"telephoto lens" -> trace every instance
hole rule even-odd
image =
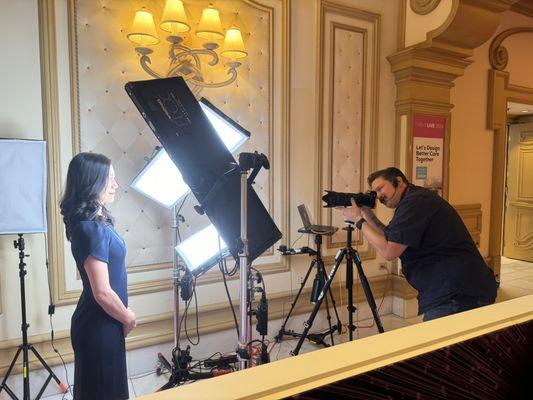
[[[347,207],[351,206],[351,199],[353,198],[355,202],[358,207],[362,207],[375,208],[377,195],[376,191],[369,191],[365,193],[347,193],[337,192],[326,190],[326,194],[321,199],[327,204],[323,207]]]

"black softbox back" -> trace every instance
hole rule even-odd
[[[154,133],[182,174],[183,178],[201,205],[212,188],[221,177],[225,176],[222,186],[209,201],[205,210],[207,215],[227,245],[234,258],[238,258],[238,246],[240,235],[240,175],[233,157],[222,141],[205,115],[191,91],[181,77],[177,77],[127,83],[125,89]],[[248,220],[249,262],[251,262],[281,238],[281,233],[263,205],[252,186],[248,184]]]

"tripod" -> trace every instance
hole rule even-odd
[[[367,279],[364,273],[358,252],[352,246],[352,234],[354,230],[353,226],[351,222],[346,222],[347,226],[343,228],[347,233],[346,247],[339,251],[336,256],[334,266],[333,266],[321,292],[318,297],[316,304],[309,318],[304,324],[305,328],[294,350],[289,353],[292,355],[298,355],[304,340],[306,339],[323,300],[332,282],[334,277],[344,258],[346,258],[346,285],[348,293],[348,307],[349,322],[348,326],[349,334],[349,341],[353,340],[353,332],[356,328],[353,322],[353,314],[356,309],[353,304],[353,262],[356,265],[367,301],[372,312],[374,320],[378,329],[379,333],[383,333],[384,331],[374,298]]]
[[[42,366],[46,369],[49,374],[35,399],[40,399],[51,379],[54,379],[56,383],[60,386],[62,393],[67,393],[67,388],[59,379],[50,368],[45,361],[31,343],[28,343],[27,331],[29,326],[27,322],[26,314],[25,282],[24,278],[27,273],[25,267],[24,258],[29,256],[24,253],[25,245],[23,234],[18,234],[19,239],[14,241],[14,247],[19,249],[19,271],[21,299],[22,317],[22,323],[21,327],[23,340],[14,357],[0,386],[0,392],[5,389],[8,395],[13,399],[19,399],[8,386],[7,381],[21,352],[23,356],[22,370],[23,382],[23,400],[30,400],[29,362],[28,355],[29,350],[31,350]]]
[[[324,283],[327,279],[327,275],[321,255],[322,234],[315,234],[316,251],[309,248],[302,248],[302,253],[306,253],[315,257],[312,261],[306,274],[301,284],[298,292],[284,321],[278,334],[275,338],[276,342],[281,342],[284,335],[301,338],[304,335],[290,330],[286,330],[285,327],[293,311],[301,293],[315,265],[317,266],[317,269],[312,292],[311,301],[317,304],[317,297],[321,292],[325,293],[328,292],[333,306],[337,322],[333,327],[331,321],[331,316],[329,308],[328,297],[325,298],[326,304],[326,313],[329,329],[322,333],[314,333],[308,334],[304,337],[314,343],[328,347],[330,346],[324,340],[329,334],[331,341],[331,345],[334,345],[333,333],[337,330],[340,334],[342,327],[333,294],[327,289],[323,289]],[[314,233],[311,231],[301,231],[307,233]],[[332,232],[326,235],[331,235],[333,231]]]

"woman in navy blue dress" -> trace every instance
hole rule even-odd
[[[135,315],[128,306],[125,258],[126,251],[124,241],[114,229],[114,221],[106,206],[114,201],[115,191],[118,186],[114,177],[114,171],[109,159],[103,155],[91,153],[80,153],[73,158],[69,165],[65,190],[60,206],[65,225],[67,238],[71,243],[72,253],[83,282],[83,289],[71,321],[71,338],[75,359],[74,399],[79,400],[127,399],[129,395],[128,390],[125,348],[125,338],[135,326]]]

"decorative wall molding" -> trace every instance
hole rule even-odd
[[[174,342],[173,313],[165,313],[137,319],[137,326],[128,337],[126,341],[127,351],[153,345]],[[199,307],[200,335],[216,332],[233,328],[234,322],[230,307],[226,304]],[[392,296],[400,297],[404,296],[413,297],[413,292],[401,285],[402,278],[391,275],[381,275],[368,278],[375,299]],[[32,335],[28,339],[50,366],[61,365],[61,360],[52,348],[49,334]],[[282,292],[269,296],[269,316],[270,320],[283,318],[293,300],[293,292]],[[0,340],[0,376],[4,375],[20,343],[20,339]],[[54,344],[61,354],[65,362],[73,362],[73,353],[70,341],[69,330],[55,331]],[[293,315],[311,313],[313,306],[310,302],[302,300],[310,297],[311,288],[306,288],[301,292],[300,300],[293,311]],[[354,286],[354,303],[367,302],[361,284],[358,280]],[[342,303],[338,293],[346,291],[343,284],[339,279],[331,287],[331,291],[338,305]],[[194,316],[191,312],[189,326],[192,333],[196,328]],[[30,358],[30,369],[41,368],[41,364]],[[21,362],[15,365],[14,373],[21,373]],[[401,287],[402,291],[396,294],[393,289]],[[182,333],[183,338],[185,341],[185,333]],[[234,304],[238,303],[235,299]]]
[[[57,75],[57,61],[55,23],[55,2],[51,0],[38,1],[40,50],[43,115],[43,137],[47,144],[47,174],[48,178],[47,201],[48,234],[50,239],[48,243],[48,253],[51,276],[51,285],[54,302],[59,305],[65,294],[65,285],[61,278],[64,270],[63,229],[60,214],[59,204],[62,182],[61,184],[60,157],[58,88]]]
[[[442,0],[410,0],[410,6],[413,11],[417,14],[422,15],[426,15],[430,13],[436,8],[437,8],[441,1]]]
[[[365,177],[374,170],[377,157],[378,100],[380,53],[381,18],[378,14],[343,5],[332,1],[322,0],[320,4],[319,21],[318,85],[317,164],[319,180],[317,197],[321,196],[325,188],[343,192],[363,191],[366,186]],[[342,216],[329,210],[324,210],[317,204],[316,214],[325,225],[343,226]],[[358,233],[354,238],[361,247],[361,258],[375,258],[375,251]],[[344,234],[340,230],[336,235],[327,238],[326,249],[344,247]]]
[[[272,214],[276,214],[280,229],[288,235],[289,201],[288,178],[289,94],[289,67],[290,43],[289,39],[290,5],[288,0],[241,0],[242,6],[251,7],[265,14],[269,29],[265,55],[269,61],[266,67],[269,78],[265,89],[269,91],[267,102],[270,111],[265,114],[265,126],[268,126],[268,151],[272,168],[270,174],[256,180],[268,187],[266,201]],[[49,248],[53,297],[56,305],[66,305],[76,303],[80,290],[67,287],[67,278],[65,269],[64,238],[63,228],[58,205],[60,198],[62,179],[60,166],[59,111],[57,96],[57,65],[54,4],[52,0],[39,1],[40,12],[41,62],[43,79],[44,133],[48,144],[49,172],[49,185],[48,189],[49,217],[48,223],[50,235]],[[79,44],[77,40],[77,3],[81,0],[69,0],[66,4],[68,17],[70,72],[72,141],[74,154],[80,151],[81,139],[80,135],[79,80],[80,68],[78,54]],[[128,274],[151,274],[152,278],[131,280],[128,289],[130,295],[142,294],[171,289],[170,262],[159,262],[132,267],[128,265]],[[264,273],[284,272],[288,270],[288,262],[269,249],[266,253],[267,258],[260,267]],[[213,276],[207,276],[199,284],[209,283],[218,280]],[[97,20],[109,11],[105,6],[99,11]],[[168,270],[169,277],[153,278],[165,274],[163,270]],[[135,64],[135,53],[131,51],[131,63]],[[225,91],[226,95],[231,96],[231,91],[239,90],[234,88]],[[276,179],[276,189],[279,193],[274,194],[274,175]],[[93,58],[90,62],[97,62],[97,58]],[[110,38],[110,42],[120,39]],[[117,218],[121,221],[129,218]]]
[[[517,34],[524,33],[533,33],[533,27],[518,27],[503,31],[496,36],[491,43],[489,50],[489,60],[492,67],[497,70],[504,70],[508,64],[509,56],[507,49],[502,45],[502,42],[509,37]]]
[[[447,54],[454,55],[460,57],[469,57],[473,55],[473,50],[488,40],[496,30],[498,26],[503,12],[509,10],[512,4],[516,3],[519,0],[452,0],[452,9],[450,14],[444,23],[438,28],[432,31],[428,32],[426,41],[417,46],[432,48]]]
[[[503,221],[505,205],[504,193],[505,189],[507,146],[507,101],[529,104],[533,104],[533,88],[530,88],[509,84],[509,73],[502,70],[490,69],[488,79],[487,116],[487,129],[494,130],[491,196],[491,207],[490,211],[491,221],[491,228],[489,232],[489,263],[499,281],[501,265],[503,228]]]
[[[398,24],[397,37],[397,52],[405,48],[406,23],[406,16],[407,0],[399,0],[400,4],[399,5]]]
[[[481,204],[467,204],[463,205],[452,205],[456,210],[463,221],[474,241],[478,248],[480,244],[480,240],[482,225],[482,217]]]

